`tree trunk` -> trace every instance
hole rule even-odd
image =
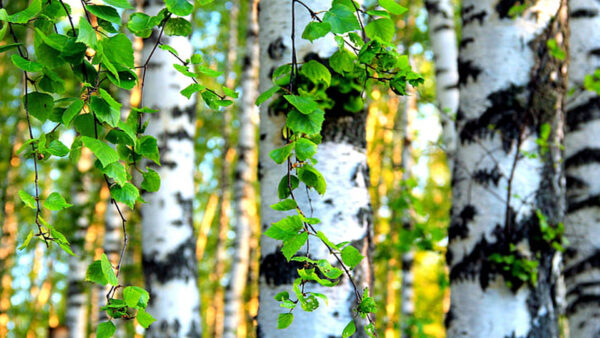
[[[555,293],[560,255],[543,236],[542,225],[536,214],[538,209],[551,228],[558,225],[564,213],[561,155],[564,116],[563,101],[566,90],[566,64],[551,55],[547,42],[553,38],[564,51],[568,36],[566,0],[550,0],[528,3],[523,13],[513,17],[509,12],[515,1],[464,0],[462,13],[463,29],[459,63],[461,100],[457,118],[458,146],[453,181],[453,201],[447,258],[450,268],[451,306],[446,318],[448,337],[559,337]]]
[[[236,236],[234,242],[234,255],[231,265],[231,280],[225,298],[225,319],[224,338],[246,337],[246,318],[243,303],[250,264],[250,237],[255,224],[258,220],[254,185],[257,177],[256,170],[257,161],[256,132],[258,117],[258,113],[254,103],[257,96],[259,51],[258,40],[258,1],[250,0],[248,11],[248,27],[246,43],[246,52],[243,63],[242,86],[242,95],[238,119],[240,126],[238,146],[238,158],[235,171],[234,193],[235,223]]]
[[[436,72],[436,96],[438,107],[440,111],[443,130],[443,139],[450,169],[452,170],[452,163],[456,149],[456,133],[454,120],[459,103],[459,94],[458,51],[454,20],[454,10],[452,0],[427,0],[425,3],[428,13],[429,23],[429,37],[434,56]]]
[[[83,338],[87,336],[88,315],[87,310],[87,304],[88,296],[86,290],[89,284],[85,282],[85,278],[87,267],[91,262],[85,251],[85,240],[86,234],[90,225],[91,212],[93,208],[90,207],[89,200],[90,193],[93,191],[91,179],[88,174],[77,172],[75,182],[80,182],[73,191],[74,195],[74,203],[79,212],[75,224],[75,229],[72,239],[72,250],[78,256],[69,256],[68,293],[65,317],[69,330],[69,337],[74,338]],[[90,159],[90,153],[86,152],[82,157],[81,161],[86,161],[91,164]]]
[[[151,116],[147,133],[156,137],[161,154],[161,166],[155,168],[161,178],[161,186],[159,192],[143,195],[147,203],[141,206],[142,224],[142,257],[146,287],[149,291],[151,296],[147,311],[158,320],[147,330],[147,337],[201,337],[200,302],[197,278],[196,241],[193,228],[194,164],[195,100],[188,100],[180,95],[179,91],[186,87],[190,81],[171,66],[176,61],[170,54],[159,50],[153,56],[146,75],[144,86],[143,105],[160,110]],[[192,55],[192,47],[187,37],[169,37],[163,36],[161,42],[169,45],[177,50],[181,58],[185,60]],[[145,14],[154,15],[164,6],[162,1],[153,0],[146,3]],[[144,43],[143,60],[147,58],[158,37],[156,32]]]
[[[565,221],[566,235],[570,243],[565,255],[565,267],[564,274],[567,291],[567,316],[569,320],[569,330],[572,337],[588,337],[597,336],[600,329],[600,245],[598,216],[600,211],[600,183],[598,179],[599,168],[597,160],[600,153],[600,145],[597,140],[600,132],[600,100],[597,93],[583,89],[585,76],[592,74],[600,65],[600,59],[596,53],[600,45],[600,2],[577,0],[569,0],[571,26],[569,86],[574,92],[567,102],[567,132],[565,142],[565,164],[567,188],[567,209]]]
[[[369,178],[366,160],[365,120],[366,110],[359,113],[351,113],[343,108],[343,98],[331,110],[327,112],[321,133],[323,140],[315,157],[318,162],[316,166],[327,182],[327,191],[323,197],[306,191],[302,186],[297,190],[296,198],[309,217],[318,217],[322,222],[319,228],[333,242],[351,241],[367,257],[353,273],[359,289],[369,285],[371,280],[370,261],[372,212],[368,192]],[[329,306],[322,305],[315,312],[304,312],[299,308],[294,311],[294,320],[290,327],[284,330],[276,330],[278,314],[285,312],[273,298],[279,291],[292,291],[292,284],[297,275],[297,264],[288,263],[278,247],[278,241],[263,236],[261,240],[260,293],[258,320],[258,337],[317,337],[340,336],[346,324],[354,317],[355,295],[348,278],[343,278],[339,284],[331,289],[309,283],[310,291],[323,293],[329,297]],[[276,67],[291,61],[291,0],[265,0],[260,2],[259,20],[260,26],[259,40],[261,57],[260,86],[262,91],[272,87],[270,75]],[[261,108],[259,177],[261,185],[261,225],[263,232],[273,223],[284,217],[284,213],[272,210],[269,206],[279,201],[277,194],[277,185],[286,172],[285,166],[275,164],[268,155],[271,150],[283,146],[284,142],[281,132],[286,117],[282,112],[272,111],[266,102]],[[299,63],[312,59],[323,60],[327,64],[327,59],[337,48],[331,35],[311,43],[299,38],[310,17],[303,7],[296,3],[296,46]],[[310,238],[310,256],[333,260],[323,245],[317,240]],[[331,1],[315,0],[304,2],[317,12],[330,9]],[[353,91],[344,95],[358,95],[362,93]]]

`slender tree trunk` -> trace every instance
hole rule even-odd
[[[334,242],[350,241],[361,250],[364,256],[370,257],[372,214],[368,191],[369,179],[366,155],[365,122],[367,112],[351,113],[343,108],[344,99],[338,99],[339,103],[326,113],[325,120],[321,133],[323,140],[316,155],[317,167],[325,177],[328,189],[323,197],[307,193],[301,186],[296,196],[299,204],[305,209],[309,216],[321,219],[320,229]],[[329,303],[310,313],[298,309],[294,311],[294,321],[288,329],[276,330],[278,314],[285,312],[273,298],[278,292],[292,290],[292,284],[297,275],[297,265],[288,263],[279,249],[277,241],[263,236],[261,243],[260,290],[260,303],[258,317],[258,337],[317,337],[340,336],[346,324],[352,319],[355,295],[348,279],[344,278],[336,287],[326,288],[310,283],[310,290],[328,295]],[[263,91],[271,87],[270,75],[275,68],[291,61],[291,0],[262,0],[260,4],[259,18],[260,28],[259,38],[261,57],[260,86]],[[276,165],[268,155],[271,150],[280,147],[285,143],[280,133],[286,119],[282,111],[274,111],[265,104],[261,107],[259,177],[261,184],[261,226],[263,231],[283,217],[281,212],[274,211],[268,206],[279,201],[277,194],[277,185],[286,172],[284,166]],[[327,59],[337,48],[332,36],[316,40],[313,45],[299,37],[310,18],[302,6],[296,3],[296,22],[298,62],[304,62],[310,59],[324,60],[327,65]],[[361,289],[371,283],[370,259],[366,258],[361,266],[354,271],[354,277]],[[322,244],[310,238],[310,257],[331,258]],[[317,12],[329,9],[331,1],[324,0],[304,2]],[[361,95],[357,90],[343,95]]]
[[[401,293],[401,301],[402,337],[412,337],[412,321],[414,317],[415,308],[414,289],[414,274],[412,270],[415,256],[415,251],[411,243],[409,250],[403,253],[401,259],[402,268]],[[402,179],[407,182],[412,176],[412,168],[414,163],[413,156],[413,148],[412,143],[414,139],[413,122],[418,112],[418,101],[417,92],[413,87],[409,87],[406,98],[402,121],[403,134],[402,157],[402,170],[403,174]],[[414,230],[413,220],[411,214],[410,204],[405,210],[402,210],[403,214],[401,218],[402,222],[401,226],[407,231]],[[409,185],[404,185],[403,189],[411,189]]]
[[[598,235],[600,228],[598,221],[600,213],[600,189],[598,156],[600,149],[598,138],[600,131],[600,100],[597,93],[583,89],[585,76],[593,73],[600,65],[600,59],[597,54],[600,43],[600,1],[569,0],[571,25],[569,87],[574,91],[567,103],[567,131],[565,143],[565,164],[567,188],[567,209],[565,221],[566,235],[570,243],[569,247],[565,254],[565,267],[564,274],[567,290],[567,315],[569,319],[569,329],[571,336],[576,338],[597,336],[600,331],[600,239]]]
[[[83,338],[87,336],[88,319],[87,306],[88,295],[86,290],[88,285],[85,281],[87,267],[91,262],[85,251],[85,239],[90,223],[92,209],[89,203],[91,191],[93,191],[91,178],[84,173],[77,172],[75,182],[80,182],[74,190],[74,203],[79,212],[75,224],[75,230],[71,242],[72,249],[77,256],[69,256],[68,293],[66,311],[65,316],[67,325],[69,329],[69,337],[74,338]],[[85,152],[88,158],[82,157],[83,161],[90,161],[89,156],[92,154]]]
[[[563,102],[566,90],[566,64],[551,55],[547,43],[553,38],[560,48],[565,48],[568,33],[566,0],[548,0],[529,3],[524,12],[513,18],[508,14],[515,1],[477,0],[464,0],[462,13],[463,29],[459,64],[461,98],[457,121],[459,139],[453,181],[453,203],[447,259],[450,268],[451,306],[446,318],[448,337],[559,337],[555,293],[560,255],[542,236],[537,210],[545,217],[549,225],[555,227],[562,219],[564,209],[560,145],[562,141],[564,114]],[[549,128],[547,137],[539,135]]]
[[[197,278],[196,241],[193,228],[194,164],[195,101],[182,97],[179,92],[191,82],[171,66],[175,61],[169,53],[158,51],[153,57],[145,79],[144,88],[143,105],[160,110],[151,117],[147,132],[156,137],[161,154],[161,166],[155,168],[161,178],[161,189],[157,192],[143,196],[147,203],[141,206],[142,224],[142,257],[146,286],[151,296],[147,311],[158,320],[147,330],[146,337],[201,337],[200,302]],[[183,60],[189,58],[192,53],[192,47],[187,37],[169,37],[163,36],[161,42],[169,45],[176,49]],[[145,12],[154,16],[165,4],[161,1],[154,0],[146,3]],[[158,36],[156,32],[144,43],[143,60],[147,58]]]
[[[258,84],[258,65],[259,57],[258,34],[258,1],[250,0],[248,12],[248,27],[246,43],[246,52],[243,63],[242,86],[242,95],[238,119],[240,126],[238,146],[238,158],[235,171],[234,196],[236,236],[234,243],[234,256],[231,265],[231,277],[225,298],[225,319],[224,338],[246,337],[246,319],[243,302],[247,283],[248,273],[250,266],[250,239],[252,231],[258,219],[254,185],[257,178],[256,170],[257,158],[256,132],[258,120],[258,112],[254,103],[257,96]]]
[[[429,37],[434,56],[436,72],[436,97],[441,116],[443,131],[443,139],[450,169],[452,172],[452,164],[456,148],[456,133],[454,120],[459,104],[459,90],[458,53],[457,40],[454,21],[454,10],[452,0],[426,0],[425,4],[427,9],[429,22]]]

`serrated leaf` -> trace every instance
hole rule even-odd
[[[12,56],[11,54],[11,60],[14,65],[20,69],[25,71],[28,72],[38,72],[42,71],[43,67],[43,65],[39,63],[32,61],[26,59],[17,54],[13,54]]]
[[[396,15],[400,15],[408,11],[408,9],[407,8],[400,5],[394,0],[379,0],[379,3],[381,7],[382,7],[391,13]]]
[[[346,266],[347,265],[350,269],[352,269],[361,262],[361,261],[364,257],[357,249],[350,245],[345,247],[345,248],[341,250],[341,256],[342,260]]]
[[[350,31],[357,30],[361,28],[357,18],[354,11],[347,6],[339,4],[334,4],[330,10],[326,12],[323,18],[323,22],[330,23],[332,32],[338,34],[342,34]]]
[[[117,201],[123,203],[133,209],[136,202],[140,196],[139,191],[135,186],[128,182],[121,187],[119,186],[114,186],[110,188],[111,197]]]
[[[76,42],[81,42],[88,46],[88,47],[95,48],[97,44],[97,39],[96,32],[87,20],[79,20],[79,32],[77,37]]]
[[[373,39],[379,39],[384,42],[391,42],[394,36],[395,30],[395,26],[394,22],[390,19],[386,18],[382,18],[371,21],[365,28],[365,31],[368,38]]]
[[[303,223],[301,218],[297,215],[293,215],[282,219],[279,221],[272,224],[264,233],[264,235],[274,239],[281,240],[286,240],[297,236],[299,231],[303,228]]]
[[[136,317],[138,322],[142,327],[147,328],[154,322],[156,321],[156,319],[143,309],[139,309]]]
[[[127,172],[124,166],[118,161],[117,161],[108,165],[101,170],[103,174],[113,179],[118,185],[123,186],[127,181]]]
[[[323,195],[326,191],[326,182],[322,174],[318,170],[313,167],[309,165],[304,165],[303,167],[298,169],[298,178],[309,187],[314,188],[319,194]]]
[[[331,31],[331,24],[327,22],[317,22],[313,21],[308,24],[305,29],[302,35],[302,38],[306,39],[312,42],[315,40],[325,36]]]
[[[164,33],[170,36],[189,36],[192,32],[192,27],[190,22],[183,18],[172,18],[167,21],[164,29]]]
[[[141,184],[141,188],[149,192],[155,192],[159,190],[160,188],[161,180],[159,174],[155,171],[149,168],[147,168],[148,171],[142,173],[143,177],[143,180]]]
[[[284,95],[285,99],[302,113],[306,115],[309,115],[319,109],[319,105],[312,98],[304,96],[288,95]]]
[[[73,205],[68,203],[67,203],[65,199],[58,193],[53,191],[43,203],[43,207],[49,210],[56,211],[71,207]]]
[[[285,162],[288,158],[294,148],[294,143],[290,143],[280,148],[275,149],[270,152],[269,155],[276,163],[281,164]]]
[[[283,211],[292,210],[296,208],[297,208],[297,202],[291,199],[287,199],[282,201],[281,201],[270,206],[273,209],[279,211]]]
[[[304,133],[309,135],[316,134],[320,133],[321,129],[324,119],[324,112],[319,109],[309,115],[306,115],[296,111],[297,110],[293,110],[287,115],[286,125],[296,133]]]
[[[94,154],[100,161],[104,167],[110,164],[119,160],[118,153],[112,148],[108,145],[103,142],[93,138],[86,136],[82,136],[82,140],[84,145],[91,150]]]
[[[331,82],[331,74],[329,70],[325,66],[319,62],[314,60],[311,60],[306,63],[300,68],[300,74],[305,76],[314,83],[324,82],[328,87]]]
[[[283,241],[283,245],[281,251],[288,261],[301,249],[308,239],[308,232],[302,232],[302,233],[289,238]]]
[[[295,152],[296,156],[301,162],[313,157],[317,151],[317,145],[311,141],[305,138],[299,138],[295,143]]]
[[[277,328],[280,329],[284,329],[288,327],[292,324],[294,317],[292,313],[280,313],[278,317],[277,324]]]
[[[109,338],[113,336],[116,331],[116,326],[110,321],[106,321],[108,322],[103,322],[98,324],[96,332],[96,337],[99,338]]]
[[[140,307],[141,309],[145,308],[149,299],[149,293],[144,289],[140,287],[134,286],[129,286],[123,289],[123,299],[128,307],[135,308]]]
[[[83,109],[84,103],[81,99],[76,99],[64,112],[62,116],[62,120],[65,126],[69,126],[74,117],[78,115],[81,111]]]
[[[193,10],[194,6],[191,4],[186,0],[167,0],[165,1],[167,9],[172,13],[178,16],[186,16],[191,14]]]
[[[276,85],[260,94],[257,98],[255,104],[258,106],[265,102],[273,96],[281,87]]]

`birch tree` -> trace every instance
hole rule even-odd
[[[143,266],[146,285],[150,293],[150,302],[147,309],[158,321],[147,330],[147,337],[201,337],[199,291],[197,285],[197,266],[194,231],[192,218],[193,210],[194,184],[193,178],[194,162],[195,102],[182,97],[179,92],[191,83],[188,78],[173,68],[174,57],[166,52],[158,50],[153,56],[144,80],[143,104],[159,111],[152,116],[147,133],[156,137],[161,154],[161,166],[155,169],[162,179],[159,192],[143,196],[147,203],[141,207],[142,220]],[[188,59],[192,54],[192,47],[187,37],[174,36],[170,37],[162,36],[161,42],[177,50],[181,59]],[[156,43],[159,33],[155,31],[144,44],[143,59],[147,59]],[[146,3],[145,12],[153,16],[164,7],[162,1],[154,0]]]
[[[561,254],[554,248],[561,243],[559,224],[564,210],[560,145],[562,141],[564,112],[563,100],[566,89],[566,68],[563,54],[567,39],[567,1],[549,0],[517,5],[512,1],[464,0],[462,10],[463,31],[459,59],[460,87],[460,106],[457,116],[457,131],[459,138],[453,181],[453,203],[447,258],[450,267],[451,305],[446,320],[448,337],[484,337],[529,336],[558,337],[558,330],[555,291]]]
[[[250,0],[248,6],[248,22],[245,54],[243,60],[243,72],[241,80],[242,92],[238,117],[240,126],[237,149],[238,157],[235,170],[234,193],[235,230],[236,234],[234,242],[234,255],[231,265],[231,279],[225,295],[225,301],[224,338],[246,337],[246,318],[243,303],[250,266],[250,245],[252,230],[258,220],[258,212],[256,204],[255,191],[257,156],[256,132],[258,121],[258,112],[254,103],[257,97],[258,85],[259,48],[258,41],[258,1]]]
[[[310,206],[310,216],[323,220],[319,230],[327,234],[333,243],[349,241],[358,246],[363,256],[368,256],[371,248],[371,209],[368,190],[369,179],[366,157],[365,125],[366,111],[362,109],[356,113],[343,109],[343,102],[327,113],[321,131],[323,140],[315,157],[318,169],[327,181],[327,192],[321,197],[307,190],[299,189],[296,197],[299,205]],[[352,308],[356,297],[349,280],[345,278],[333,289],[310,284],[311,290],[324,294],[329,298],[329,305],[320,307],[313,313],[297,311],[294,321],[288,329],[279,332],[276,327],[281,308],[273,299],[280,292],[290,290],[297,275],[296,269],[302,265],[287,262],[276,241],[263,236],[261,242],[260,293],[258,321],[258,336],[263,337],[293,337],[299,334],[310,337],[338,336],[353,317]],[[260,88],[263,92],[271,86],[271,75],[276,68],[292,60],[291,21],[291,0],[265,0],[260,2],[259,22],[260,26],[259,38],[261,67],[260,72]],[[261,187],[261,222],[263,231],[280,218],[280,213],[268,207],[280,201],[276,188],[286,172],[283,167],[272,164],[269,152],[286,144],[281,132],[286,117],[283,112],[268,108],[268,103],[261,106],[259,176]],[[312,18],[301,5],[296,3],[295,29],[298,33],[295,46],[299,63],[317,59],[326,63],[337,47],[331,35],[311,43],[298,37]],[[369,285],[371,274],[368,260],[364,260],[362,265],[354,273],[360,289]],[[328,251],[314,239],[309,238],[310,257],[327,257]],[[314,12],[326,11],[331,7],[331,0],[305,1]],[[348,100],[362,93],[353,91],[344,98]],[[338,91],[338,99],[345,97]]]
[[[569,247],[565,254],[565,267],[564,274],[567,290],[567,316],[569,320],[569,331],[572,337],[591,337],[597,335],[600,329],[600,308],[598,300],[600,299],[600,267],[598,263],[600,246],[598,217],[600,213],[599,195],[600,183],[597,179],[600,167],[597,161],[600,145],[598,141],[600,110],[597,80],[592,74],[600,67],[600,60],[597,55],[597,51],[600,46],[600,3],[591,1],[571,0],[569,4],[570,18],[570,51],[569,86],[573,93],[567,100],[567,112],[565,148],[565,164],[567,188],[567,208],[565,221],[566,235],[570,243]]]
[[[436,97],[438,108],[440,111],[443,128],[443,139],[448,161],[452,170],[452,159],[456,150],[456,133],[454,123],[455,116],[459,103],[459,91],[458,84],[459,80],[458,65],[458,51],[454,20],[454,8],[451,0],[427,0],[425,3],[428,15],[428,20],[429,38],[434,55],[434,59],[436,78]]]

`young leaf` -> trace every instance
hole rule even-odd
[[[282,313],[278,315],[277,328],[280,329],[284,329],[288,327],[292,324],[293,320],[294,317],[292,313]]]
[[[104,167],[110,164],[119,160],[119,156],[115,150],[103,142],[93,138],[86,136],[82,136],[82,140],[84,145],[91,150],[94,154],[100,161]]]
[[[295,209],[297,206],[297,202],[291,199],[286,199],[270,206],[273,209],[279,211],[284,211],[291,210]]]
[[[269,154],[269,155],[276,163],[281,164],[286,161],[289,156],[294,148],[294,143],[290,143],[280,148],[272,150]]]
[[[379,39],[384,42],[391,42],[394,36],[395,30],[395,26],[394,22],[390,19],[386,18],[382,18],[371,21],[365,28],[366,35],[371,39]]]
[[[341,255],[342,261],[352,270],[355,266],[359,264],[362,259],[364,258],[357,249],[350,245],[341,250]]]
[[[291,104],[295,107],[302,113],[306,115],[310,115],[315,111],[319,109],[319,104],[312,99],[313,98],[302,96],[288,95],[284,95],[284,98]]]
[[[308,40],[312,42],[315,40],[325,36],[331,31],[331,24],[327,22],[317,22],[313,21],[308,24],[305,29],[302,35],[302,38]]]
[[[169,11],[170,12],[178,16],[186,16],[191,14],[193,10],[194,6],[191,4],[186,0],[166,0],[166,6]]]
[[[31,229],[23,243],[18,247],[18,250],[22,250],[26,248],[28,246],[34,235],[33,229],[32,231]]]
[[[264,235],[274,239],[281,240],[286,240],[297,236],[298,232],[302,229],[303,225],[302,219],[297,215],[292,215],[294,216],[289,216],[279,221],[272,224],[271,227],[264,232]]]
[[[381,7],[382,7],[391,13],[396,15],[400,15],[408,11],[408,9],[400,5],[394,0],[379,0],[379,3]]]
[[[298,169],[298,175],[299,179],[309,187],[313,187],[319,194],[323,195],[326,191],[326,182],[324,178],[320,172],[313,167],[309,165],[304,165],[302,168]]]
[[[138,322],[142,327],[147,328],[154,322],[157,320],[154,318],[147,312],[143,309],[138,309],[137,315],[136,317]]]
[[[86,8],[89,12],[97,17],[116,24],[119,25],[121,24],[121,19],[119,14],[115,8],[109,6],[95,5],[87,5]]]
[[[54,101],[51,95],[39,92],[30,92],[23,98],[24,102],[27,102],[27,107],[31,115],[35,117],[42,122],[45,122],[48,117],[54,106]]]
[[[304,133],[309,135],[316,134],[320,133],[321,129],[324,119],[324,112],[320,109],[309,115],[306,115],[293,110],[287,115],[286,125],[296,133]]]
[[[123,289],[123,298],[128,307],[135,308],[141,305],[141,308],[145,308],[149,299],[149,293],[145,289],[135,286],[129,286]]]
[[[302,247],[308,239],[308,233],[305,231],[298,235],[296,235],[285,240],[284,241],[282,246],[281,251],[288,261],[289,262],[293,255],[295,255]]]
[[[291,185],[292,190],[297,188],[299,185],[299,180],[296,176],[292,175],[289,176],[289,180],[287,175],[283,176],[279,183],[278,188],[278,196],[280,199],[284,199],[291,195],[290,186]]]
[[[343,331],[342,333],[342,337],[345,338],[351,337],[356,331],[356,327],[354,322],[352,319],[346,326]]]
[[[265,102],[275,94],[281,87],[277,85],[274,86],[264,92],[260,94],[256,100],[255,104],[258,106]]]
[[[331,29],[333,33],[340,34],[355,30],[359,30],[361,28],[354,11],[347,6],[340,4],[334,4],[330,10],[326,12],[323,18],[323,21],[328,23],[331,25]]]
[[[24,58],[17,54],[13,54],[12,56],[11,54],[11,60],[14,65],[20,69],[29,72],[38,72],[42,71],[43,67],[43,65],[39,63],[28,60]]]
[[[135,186],[128,182],[121,187],[117,186],[111,187],[110,192],[112,197],[118,202],[124,203],[132,209],[134,208],[135,203],[140,196],[139,191]]]
[[[112,265],[105,254],[102,254],[100,262],[101,262],[101,267],[103,275],[106,277],[108,283],[114,286],[118,286],[118,280],[113,269]]]
[[[103,322],[98,324],[96,332],[96,337],[99,338],[109,338],[113,336],[116,331],[116,326],[110,321],[106,321],[108,322]]]
[[[23,203],[28,207],[32,209],[36,209],[36,202],[35,198],[25,191],[23,190],[19,190],[18,194]]]
[[[329,70],[321,63],[314,60],[311,60],[306,63],[300,68],[300,73],[305,76],[314,83],[324,82],[328,87],[331,82],[331,74]]]
[[[317,149],[317,145],[311,141],[305,138],[299,138],[295,143],[295,152],[296,156],[300,161],[304,161],[308,159],[313,157],[316,153]]]
[[[142,183],[141,184],[141,188],[149,192],[155,192],[159,190],[160,188],[161,180],[159,174],[155,171],[151,169],[147,168],[147,172],[142,173],[143,179]]]
[[[43,207],[49,210],[56,211],[71,207],[73,205],[68,203],[67,203],[63,197],[58,193],[53,191],[43,203]]]
[[[205,89],[206,87],[199,84],[198,84],[195,83],[191,84],[179,92],[188,99],[190,99],[193,94],[199,91],[201,91]]]

